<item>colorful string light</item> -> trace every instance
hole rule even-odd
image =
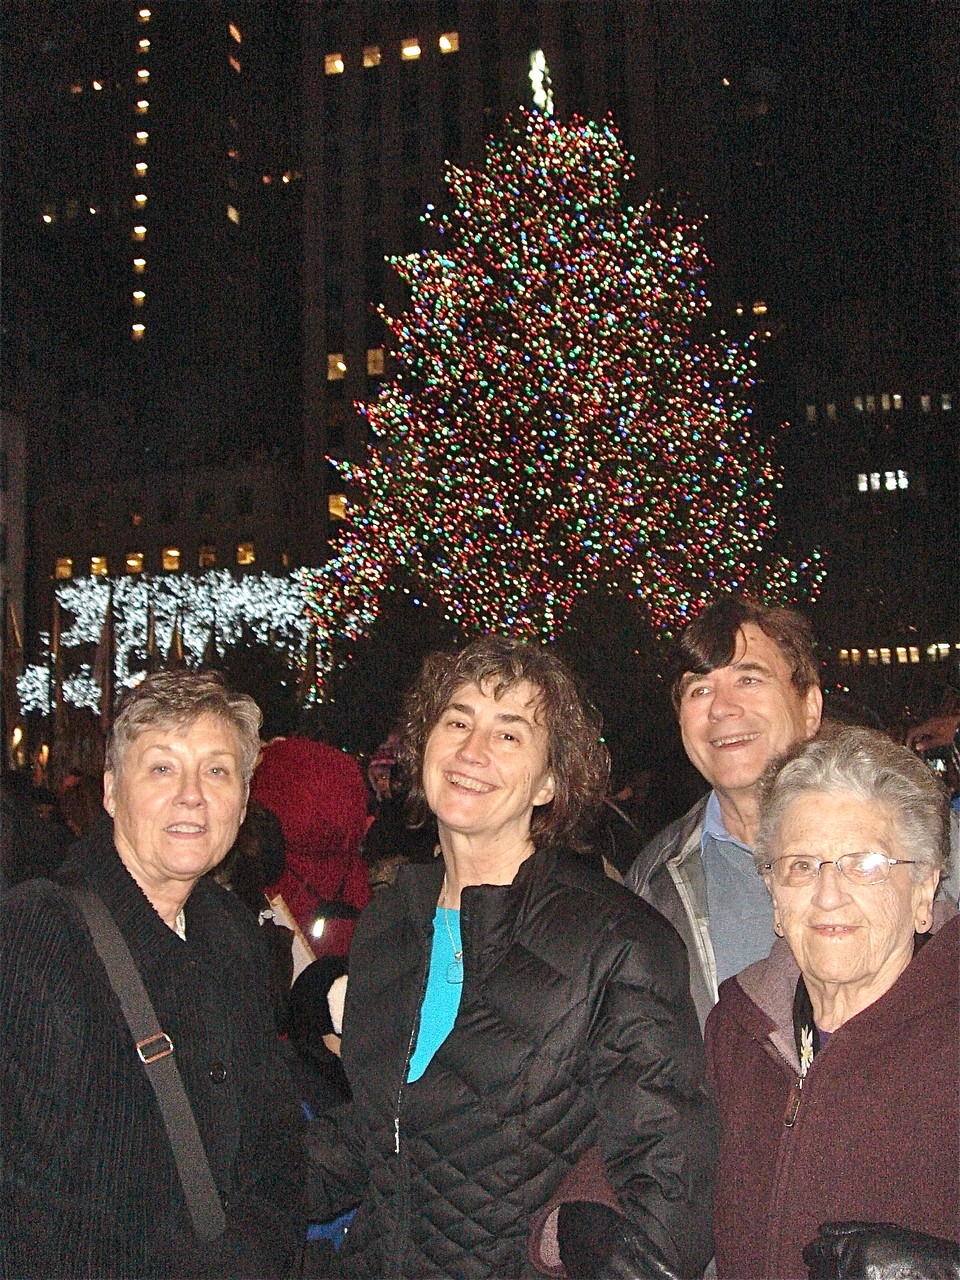
[[[390,261],[411,291],[408,311],[384,318],[393,336],[399,375],[366,407],[372,438],[366,466],[337,464],[352,491],[339,550],[324,566],[301,574],[324,653],[367,632],[386,593],[401,581],[439,604],[464,630],[503,630],[549,639],[561,628],[576,596],[600,585],[644,600],[655,623],[671,631],[720,590],[762,581],[766,595],[788,599],[815,592],[823,571],[815,554],[799,566],[769,558],[776,476],[766,448],[751,434],[748,395],[755,381],[757,334],[743,345],[719,337],[695,342],[691,329],[706,316],[705,258],[696,223],[653,203],[628,208],[622,195],[632,164],[612,126],[522,113],[510,120],[503,140],[488,142],[483,168],[470,172],[448,166],[446,180],[455,205],[448,216],[427,215],[442,237],[442,247]]]
[[[335,464],[352,490],[337,552],[321,567],[296,571],[290,578],[166,575],[156,583],[115,583],[118,681],[138,680],[151,591],[161,647],[179,611],[188,653],[200,657],[214,616],[224,642],[237,642],[245,626],[261,640],[279,633],[294,666],[302,663],[309,631],[315,629],[320,678],[373,626],[385,595],[397,589],[435,603],[466,631],[501,630],[549,640],[562,628],[576,596],[602,587],[643,600],[654,623],[671,632],[721,590],[761,585],[765,596],[789,601],[815,594],[823,571],[817,552],[798,565],[770,555],[776,475],[766,447],[750,429],[758,334],[742,345],[720,337],[694,340],[710,306],[703,281],[707,265],[697,222],[650,202],[636,209],[624,202],[632,165],[612,125],[518,113],[476,171],[446,169],[453,212],[430,216],[443,247],[391,260],[412,296],[407,312],[384,318],[393,336],[398,375],[365,407],[372,435],[366,465]],[[92,580],[57,589],[61,602],[77,619],[63,646],[96,642],[106,606],[107,585]],[[21,679],[21,696],[32,706],[50,705],[48,668],[38,666]],[[83,665],[66,696],[94,706],[99,693]]]

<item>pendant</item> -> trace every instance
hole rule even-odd
[[[464,980],[463,965],[462,959],[456,958],[448,964],[446,975],[447,983],[453,985],[462,985]]]

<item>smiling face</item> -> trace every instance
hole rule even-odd
[[[426,800],[437,819],[442,843],[452,832],[502,847],[528,842],[532,809],[553,799],[554,781],[549,772],[547,732],[537,719],[537,689],[524,680],[496,697],[471,682],[458,687],[427,739],[423,764],[423,783]]]
[[[792,681],[790,668],[777,643],[752,622],[739,629],[732,662],[705,675],[686,674],[681,681],[679,693],[679,718],[682,740],[689,759],[720,796],[736,797],[738,793],[752,792],[770,762],[798,742],[810,738],[819,726],[823,700],[819,688],[813,685],[802,694]]]
[[[794,888],[778,885],[769,872],[765,877],[773,899],[776,925],[786,939],[804,975],[816,1011],[819,992],[843,988],[837,995],[848,1017],[878,999],[890,987],[912,958],[914,933],[929,927],[938,874],[934,868],[919,882],[911,873],[918,870],[901,864],[890,868],[887,881],[871,885],[853,885],[832,866],[822,866],[818,877],[808,885]],[[797,797],[785,812],[770,859],[800,853],[831,862],[846,853],[876,851],[890,858],[908,859],[893,813],[884,805],[849,793],[810,793]]]
[[[187,726],[145,729],[128,746],[119,772],[104,774],[104,806],[114,819],[114,840],[122,861],[154,905],[172,888],[190,885],[220,862],[233,844],[245,812],[247,789],[241,773],[241,752],[236,732],[229,724],[212,714],[203,714]]]

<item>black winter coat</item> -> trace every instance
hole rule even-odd
[[[671,927],[644,902],[569,856],[539,850],[522,865],[512,885],[467,887],[460,900],[465,979],[456,1024],[419,1081],[405,1083],[425,986],[443,865],[403,866],[396,884],[377,895],[360,919],[352,950],[342,1052],[354,1103],[320,1121],[311,1138],[311,1216],[327,1219],[352,1203],[361,1205],[339,1256],[344,1275],[507,1279],[534,1273],[527,1257],[531,1220],[588,1147],[598,1144],[630,1229],[618,1242],[610,1273],[641,1275],[645,1259],[660,1258],[679,1275],[699,1275],[711,1256],[711,1186],[716,1153],[714,1108],[704,1087],[702,1044],[690,993],[683,945]]]
[[[138,1059],[116,996],[77,911],[53,882],[37,879],[15,887],[0,902],[3,960],[0,1002],[4,1039],[2,1066],[3,1185],[0,1209],[3,1273],[7,1277],[278,1277],[288,1267],[301,1220],[303,1164],[299,1149],[303,1119],[279,1056],[260,938],[246,908],[212,880],[200,880],[185,905],[186,942],[167,927],[122,863],[113,845],[112,825],[107,820],[76,846],[57,879],[88,885],[103,898],[126,939],[164,1031],[169,1034],[227,1216],[228,1230],[219,1241],[204,1246],[195,1237],[153,1090]]]

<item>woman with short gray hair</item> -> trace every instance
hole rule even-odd
[[[916,756],[876,731],[839,728],[795,749],[773,767],[763,784],[756,858],[773,900],[777,941],[770,956],[725,982],[706,1026],[708,1062],[721,1110],[721,1145],[715,1225],[717,1273],[721,1277],[836,1279],[906,1275],[929,1279],[960,1276],[957,1081],[960,1037],[958,920],[954,907],[933,902],[948,849],[947,798],[938,780]]]
[[[103,819],[52,879],[19,884],[0,904],[3,962],[0,1014],[6,1035],[2,1070],[4,1136],[0,1231],[4,1275],[47,1277],[277,1277],[286,1271],[297,1243],[300,1188],[299,1113],[279,1055],[262,944],[248,909],[207,875],[231,849],[242,819],[259,744],[260,712],[252,699],[231,692],[218,674],[178,671],[152,675],[126,695],[107,746]],[[129,1011],[138,975],[159,1032],[146,1035]],[[115,967],[126,948],[134,981]]]

